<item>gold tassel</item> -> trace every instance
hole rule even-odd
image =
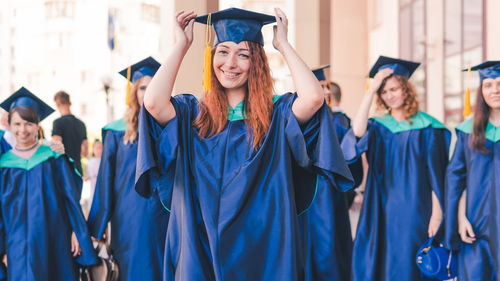
[[[369,89],[370,83],[370,79],[369,74],[366,79],[365,87],[365,91],[366,93]]]
[[[131,84],[130,80],[131,78],[131,66],[129,66],[127,70],[127,80],[126,93],[126,97],[125,102],[126,106],[130,106],[130,100]]]
[[[209,93],[211,90],[211,62],[212,58],[211,57],[211,48],[210,44],[211,36],[211,13],[209,13],[208,16],[207,20],[206,39],[206,47],[204,53],[204,68],[203,85],[203,89],[205,93]]]
[[[471,68],[469,67],[467,71],[467,87],[465,93],[465,99],[464,104],[463,115],[464,117],[468,117],[471,113],[471,105],[470,90],[469,86],[470,84],[470,80],[469,80]]]
[[[43,145],[44,142],[44,139],[42,127],[40,125],[39,128],[40,141]]]

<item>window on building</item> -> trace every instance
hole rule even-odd
[[[46,19],[65,18],[74,18],[74,14],[75,6],[74,0],[49,0],[44,2],[45,10],[45,15]]]
[[[400,23],[399,36],[399,42],[400,58],[420,62],[422,63],[412,76],[410,80],[414,85],[419,96],[420,108],[425,111],[426,107],[426,61],[427,57],[426,46],[426,15],[425,10],[426,4],[426,0],[400,0],[400,6],[399,19]]]
[[[480,63],[484,59],[483,14],[484,0],[445,0],[444,29],[444,100],[445,120],[446,124],[452,127],[464,120],[462,115],[465,89],[468,83],[471,90],[471,100],[473,107],[475,103],[476,92],[479,85],[479,79],[477,73],[471,73],[469,78],[467,72],[462,72],[461,70]]]
[[[142,20],[151,22],[159,24],[160,22],[160,9],[158,6],[150,4],[145,3],[141,3],[141,16]]]

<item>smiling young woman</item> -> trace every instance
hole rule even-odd
[[[373,79],[353,123],[353,131],[345,137],[343,145],[352,147],[352,155],[348,155],[347,159],[357,159],[365,152],[369,167],[363,203],[354,243],[352,265],[353,281],[398,280],[417,281],[422,279],[421,274],[415,262],[415,256],[422,243],[437,233],[442,220],[442,212],[444,188],[444,177],[448,160],[450,133],[444,125],[429,115],[418,110],[418,103],[414,89],[408,79],[420,63],[384,57],[380,57],[371,70],[370,75]],[[383,115],[367,118],[374,96],[377,96],[377,105],[389,112]]]
[[[176,44],[166,62],[157,72],[146,92],[143,110],[139,119],[139,148],[136,190],[145,197],[157,194],[171,212],[165,250],[164,280],[184,279],[189,280],[299,280],[303,277],[304,262],[300,242],[298,215],[306,210],[314,197],[317,180],[320,176],[340,190],[351,188],[352,181],[338,144],[331,142],[335,134],[321,87],[309,68],[296,53],[287,39],[287,17],[279,8],[274,17],[234,8],[199,17],[192,12],[179,12],[176,16]],[[181,62],[192,41],[194,20],[214,27],[217,36],[216,45],[211,54],[206,50],[205,89],[200,101],[190,94],[171,96],[174,82]],[[291,71],[298,93],[273,96],[270,72],[263,46],[262,25],[275,22],[273,45],[284,57]]]

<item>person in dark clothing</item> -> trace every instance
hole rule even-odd
[[[61,115],[61,117],[53,121],[52,140],[55,141],[59,141],[63,143],[66,154],[73,159],[79,172],[82,173],[81,156],[86,156],[88,152],[88,145],[85,124],[71,113],[70,106],[71,108],[70,95],[63,91],[60,91],[55,94],[54,99],[57,109]]]

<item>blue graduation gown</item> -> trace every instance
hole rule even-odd
[[[469,119],[456,128],[457,140],[453,156],[447,169],[446,182],[446,232],[445,247],[454,250],[459,250],[458,257],[458,280],[499,280],[500,276],[496,273],[500,268],[500,249],[499,245],[500,239],[500,214],[499,210],[500,202],[500,127],[495,127],[488,122],[485,147],[492,153],[483,154],[469,147],[469,138],[473,125],[473,119]],[[458,234],[458,202],[465,189],[466,195],[466,216],[471,224],[477,240],[472,244],[463,243]]]
[[[428,237],[428,229],[432,208],[432,192],[434,190],[443,207],[444,180],[448,156],[450,134],[443,124],[423,112],[411,118],[412,124],[406,121],[398,122],[389,114],[369,120],[367,131],[354,147],[356,157],[365,151],[369,167],[365,193],[353,249],[352,276],[354,281],[383,280],[421,281],[422,277],[415,263],[415,256],[418,249]],[[356,140],[351,130],[344,140]]]
[[[54,281],[79,280],[78,264],[85,266],[97,263],[97,259],[78,200],[80,194],[82,182],[80,177],[75,170],[74,165],[67,156],[55,153],[47,145],[41,145],[33,155],[27,160],[19,157],[10,151],[2,155],[0,159],[0,201],[1,215],[0,226],[2,238],[0,242],[0,255],[7,254],[8,268],[8,280],[21,280]],[[71,235],[74,231],[83,253],[75,259],[71,252]]]
[[[103,151],[92,206],[89,214],[88,225],[92,236],[102,238],[109,221],[111,225],[111,248],[119,266],[121,281],[130,280],[161,280],[162,276],[165,239],[169,216],[168,212],[162,205],[157,196],[146,199],[138,195],[134,188],[137,157],[137,140],[132,144],[125,145],[123,141],[126,125],[124,121],[120,119],[108,125],[103,128]]]
[[[1,155],[11,149],[11,147],[9,143],[3,138],[5,132],[2,130],[0,130],[0,155]]]
[[[332,121],[324,105],[309,122],[300,127],[291,110],[296,95],[284,94],[275,103],[270,127],[261,147],[256,151],[250,146],[244,120],[231,119],[223,131],[209,138],[201,138],[192,124],[197,115],[199,103],[193,95],[179,95],[171,98],[177,114],[164,128],[159,127],[144,108],[139,119],[140,129],[136,190],[146,196],[157,189],[164,203],[172,208],[166,242],[164,280],[299,280],[304,277],[299,235],[298,214],[307,208],[311,202],[315,192],[314,188],[317,174],[323,175],[331,184],[343,190],[352,187],[352,178],[343,159],[339,146],[331,143],[335,136]]]
[[[318,176],[317,187],[317,193],[314,200],[309,209],[300,216],[300,221],[302,229],[301,235],[304,248],[305,268],[305,280],[317,281],[322,280],[333,280],[346,281],[350,280],[351,268],[352,249],[353,245],[346,194],[333,185],[322,176]],[[338,142],[341,142],[350,127],[350,120],[343,112],[332,112],[333,123],[336,131]],[[354,187],[358,186],[362,181],[363,171],[360,157],[358,160],[351,164],[349,168],[353,176],[355,183]],[[332,145],[338,146],[337,139],[331,139]]]

